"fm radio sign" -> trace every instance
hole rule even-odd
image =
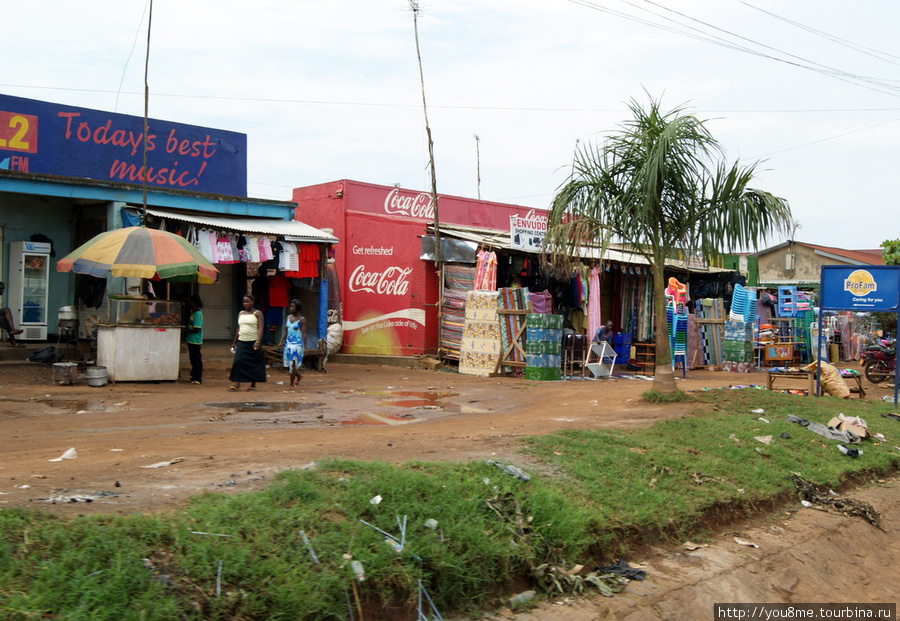
[[[14,171],[93,179],[132,184],[143,183],[156,187],[239,196],[247,195],[246,134],[152,119],[148,119],[146,131],[143,117],[87,109],[4,95],[0,95],[0,169]]]

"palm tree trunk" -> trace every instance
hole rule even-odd
[[[651,268],[653,279],[653,289],[654,297],[653,306],[655,314],[656,343],[655,371],[652,390],[662,393],[673,393],[677,391],[672,363],[672,357],[669,333],[669,328],[666,318],[666,305],[665,292],[666,284],[664,276],[664,257],[655,261]]]

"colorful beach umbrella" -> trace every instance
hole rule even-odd
[[[193,245],[184,238],[168,232],[144,227],[126,227],[99,234],[57,262],[57,272],[72,272],[103,278],[110,274],[119,277],[135,277],[149,279],[168,279],[182,281],[196,281],[202,284],[215,284],[218,271]]]

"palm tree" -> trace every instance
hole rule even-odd
[[[611,238],[624,243],[648,260],[653,279],[656,338],[656,365],[653,389],[665,393],[676,392],[665,308],[665,260],[680,252],[713,256],[724,250],[736,250],[756,244],[775,232],[789,232],[793,221],[787,202],[767,192],[749,188],[757,164],[741,166],[714,161],[723,151],[701,121],[679,108],[663,114],[658,101],[651,101],[646,110],[633,100],[628,105],[634,117],[596,149],[584,145],[576,150],[572,176],[555,195],[549,217],[545,258],[552,259],[556,267],[579,258],[582,250],[591,245],[604,249]]]

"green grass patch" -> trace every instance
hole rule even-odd
[[[694,400],[693,396],[683,391],[678,390],[672,393],[663,393],[658,391],[650,390],[641,394],[642,399],[647,402],[657,404],[681,402],[689,402]]]
[[[815,484],[836,489],[846,481],[881,475],[897,468],[900,454],[891,443],[864,442],[859,460],[840,454],[835,443],[785,419],[791,414],[822,424],[840,412],[865,418],[872,432],[881,431],[890,438],[900,432],[900,422],[879,417],[891,410],[889,404],[794,396],[749,389],[693,393],[695,413],[642,429],[557,432],[524,440],[532,478],[525,482],[490,463],[367,463],[343,460],[322,461],[315,469],[280,473],[265,491],[236,495],[204,494],[176,514],[63,518],[32,510],[0,510],[0,619],[64,618],[151,621],[177,619],[346,619],[357,602],[376,617],[389,610],[402,614],[414,613],[420,580],[441,612],[476,611],[528,586],[533,566],[610,561],[639,544],[704,536],[718,510],[748,514],[794,494],[790,476],[794,471]],[[398,554],[381,531],[399,538],[405,518],[405,547]],[[355,581],[350,560],[363,563],[366,581]]]

